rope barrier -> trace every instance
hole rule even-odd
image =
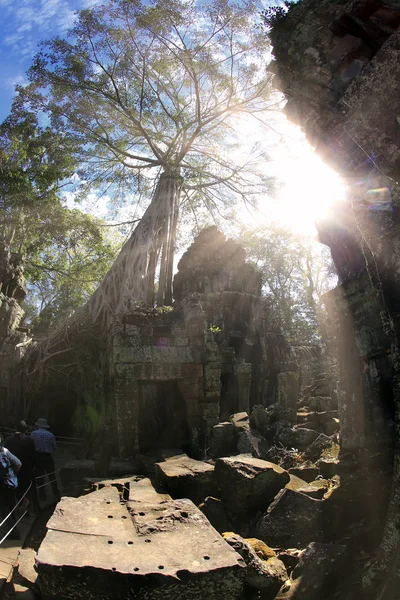
[[[46,483],[36,487],[37,491],[38,490],[51,484],[58,481],[57,480],[56,478],[52,480],[50,480]]]
[[[57,445],[64,444],[69,445],[82,446],[84,442],[83,440],[80,442],[71,442],[59,440],[57,440]]]
[[[9,535],[19,523],[22,519],[27,513],[28,511],[26,510],[21,516],[14,524],[4,537],[0,540],[0,545],[2,544]]]
[[[49,473],[45,473],[42,475],[38,475],[40,476],[35,477],[35,481],[36,480],[43,478],[47,475],[49,477],[51,475],[59,473],[62,470],[60,469],[59,469]]]
[[[84,438],[77,437],[61,436],[55,436],[55,439],[61,443],[68,443],[63,440],[71,440],[74,442],[84,443]],[[0,430],[4,430],[13,433],[17,430],[4,426],[0,426]]]
[[[31,482],[28,487],[24,494],[20,499],[15,505],[8,515],[6,516],[0,524],[0,527],[3,526],[3,525],[13,513],[18,506],[25,498],[32,486],[32,482]]]

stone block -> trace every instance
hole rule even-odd
[[[37,573],[34,567],[35,563],[36,551],[31,548],[25,548],[19,550],[18,559],[18,576],[31,585],[35,585],[37,578]]]
[[[155,476],[158,483],[164,485],[170,495],[174,498],[188,498],[198,504],[208,496],[215,496],[214,466],[207,463],[190,458],[185,455],[173,457],[155,465]]]
[[[211,448],[211,456],[216,457],[227,456],[235,453],[235,428],[232,422],[228,421],[226,422],[219,423],[213,427],[212,431]]]
[[[255,535],[269,545],[286,548],[303,547],[312,541],[318,541],[323,538],[324,522],[322,511],[322,505],[324,501],[311,498],[307,495],[285,488],[277,496],[264,515],[258,521],[255,528]]]
[[[220,496],[229,511],[235,514],[241,514],[256,510],[265,510],[278,492],[289,482],[289,474],[279,466],[269,462],[248,456],[239,455],[239,456],[217,459],[215,467],[215,478],[220,490]]]
[[[63,498],[47,525],[48,531],[36,557],[38,581],[42,596],[46,600],[111,600],[118,598],[131,600],[236,600],[242,591],[245,574],[242,559],[217,533],[190,500],[145,501],[142,496],[143,490],[139,491],[140,502],[130,501],[123,504],[114,488],[105,488],[80,498]],[[130,493],[134,496],[136,482],[132,481]]]
[[[216,498],[209,496],[199,506],[199,508],[209,521],[214,528],[221,534],[225,532],[230,531],[232,527],[228,518],[222,501]]]
[[[262,541],[255,538],[245,538],[245,540],[251,547],[258,557],[263,560],[267,560],[270,558],[277,556],[276,552]]]
[[[339,432],[340,428],[340,424],[339,419],[335,418],[333,418],[323,422],[322,425],[323,433],[329,436],[334,435],[334,434]]]
[[[330,596],[338,579],[338,572],[344,563],[346,556],[346,547],[341,545],[316,543],[314,542],[309,544],[301,555],[297,565],[293,569],[288,584],[283,587],[277,596],[275,600],[320,600],[325,597]]]
[[[244,429],[239,430],[237,442],[237,451],[241,454],[250,454],[257,458],[264,458],[270,447],[270,445],[261,434],[257,430]]]
[[[270,556],[265,559],[261,559],[257,554],[249,541],[236,534],[230,532],[224,535],[224,539],[237,553],[241,555],[246,565],[246,585],[249,589],[260,591],[263,598],[272,600],[282,585],[288,578],[287,572],[283,562],[275,556]]]
[[[291,490],[305,494],[313,498],[318,499],[322,499],[329,487],[328,481],[321,479],[313,481],[309,483],[290,473],[290,482],[286,486],[286,488]]]
[[[321,453],[332,445],[332,440],[326,435],[322,433],[316,439],[307,449],[305,453],[306,457],[311,460],[315,460],[321,456]]]
[[[230,416],[230,420],[233,424],[236,430],[247,429],[249,429],[250,426],[249,421],[249,417],[247,412],[240,412],[234,414]]]
[[[317,431],[303,427],[293,428],[293,447],[302,451],[309,447],[314,441],[318,438],[319,434]]]
[[[260,405],[254,405],[252,409],[249,420],[252,428],[257,429],[265,438],[268,434],[270,425],[270,415],[264,406]]]
[[[203,419],[207,425],[207,431],[209,435],[213,427],[218,423],[219,417],[219,397],[213,397],[207,396],[201,404],[201,410]]]
[[[336,43],[329,52],[327,56],[327,60],[330,65],[332,69],[336,69],[339,64],[350,54],[354,55],[362,50],[365,46],[364,42],[359,38],[349,34],[345,34],[342,38],[338,39]]]

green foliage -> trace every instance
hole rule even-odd
[[[0,126],[0,199],[2,234],[6,234],[5,228],[7,224],[12,228],[11,211],[58,201],[58,194],[60,181],[72,175],[74,170],[71,141],[61,133],[57,133],[50,128],[40,126],[36,115],[26,110],[16,101],[13,112]]]
[[[245,157],[238,157],[237,121],[244,114],[254,114],[259,118],[268,110],[271,91],[269,80],[260,68],[269,42],[255,24],[259,14],[256,0],[235,3],[230,0],[214,0],[201,4],[194,0],[171,0],[137,1],[113,0],[79,12],[77,22],[67,39],[57,38],[44,43],[29,72],[32,84],[20,90],[17,105],[28,103],[35,110],[43,110],[48,114],[54,129],[69,136],[80,165],[79,173],[89,186],[99,185],[116,199],[138,191],[137,200],[152,193],[155,176],[162,171],[178,173],[184,178],[183,201],[192,209],[201,204],[211,210],[232,196],[255,195],[269,180],[261,174],[251,180],[247,173],[255,168],[256,157],[261,158],[259,150]]]
[[[173,311],[173,307],[172,306],[168,306],[164,305],[156,308],[157,313],[162,314],[164,314],[169,313]]]
[[[282,19],[286,16],[288,10],[297,2],[294,1],[284,0],[279,4],[277,4],[268,8],[261,12],[261,16],[263,24],[267,31],[269,31],[277,27]]]
[[[207,330],[213,333],[219,333],[223,330],[220,327],[215,325],[211,324]]]
[[[77,407],[74,413],[72,420],[74,431],[82,436],[93,437],[103,430],[105,426],[105,416],[100,409],[92,404],[84,404]]]
[[[24,108],[18,99],[15,103],[12,114],[0,126],[0,234],[13,251],[21,253],[25,260],[25,275],[27,279],[29,294],[25,306],[28,320],[35,329],[42,330],[54,325],[87,300],[107,272],[119,246],[120,240],[111,238],[108,230],[100,220],[85,214],[78,210],[70,210],[62,205],[61,190],[73,174],[75,165],[71,140],[61,132],[55,132],[52,128],[39,125],[38,118]]]
[[[239,241],[247,252],[248,258],[254,262],[262,273],[263,294],[268,298],[270,305],[270,322],[271,328],[281,329],[293,343],[314,343],[327,336],[325,329],[326,318],[320,297],[331,287],[335,274],[333,265],[329,255],[323,247],[312,240],[295,234],[287,228],[272,223],[266,226],[251,230],[244,231]]]
[[[55,326],[88,300],[105,276],[115,258],[122,241],[116,234],[111,235],[108,227],[101,221],[76,209],[72,210],[58,205],[46,208],[45,214],[35,213],[34,218],[29,219],[31,226],[25,238],[24,247],[26,258],[26,274],[29,285],[28,302],[25,307],[31,326],[39,333]]]

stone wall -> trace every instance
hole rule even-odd
[[[287,393],[288,382],[296,365],[292,350],[282,336],[268,333],[268,311],[261,296],[259,272],[245,261],[243,249],[212,227],[202,231],[181,260],[174,281],[174,289],[177,299],[172,309],[137,306],[121,318],[115,320],[109,335],[110,363],[113,401],[116,409],[117,433],[120,456],[128,456],[154,448],[180,447],[200,456],[205,455],[213,427],[236,412],[248,412],[253,404],[271,404],[281,395],[285,403],[288,396],[296,408],[297,394]],[[279,372],[286,372],[286,378],[279,378]],[[175,421],[169,418],[169,413],[174,413]]]
[[[397,282],[400,262],[400,232],[398,219],[400,162],[400,7],[397,2],[389,0],[347,0],[340,2],[329,0],[303,0],[289,9],[285,17],[278,19],[271,33],[275,59],[270,68],[275,74],[274,82],[288,98],[285,110],[288,118],[303,128],[309,141],[321,157],[342,176],[349,187],[346,200],[334,207],[331,215],[317,224],[320,241],[330,247],[339,277],[339,286],[326,297],[339,350],[341,444],[344,449],[391,447],[393,430],[393,380],[400,308]]]

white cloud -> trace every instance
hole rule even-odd
[[[15,74],[15,75],[6,79],[3,83],[3,88],[14,91],[16,85],[26,85],[28,82],[24,74],[20,73],[19,74]]]

